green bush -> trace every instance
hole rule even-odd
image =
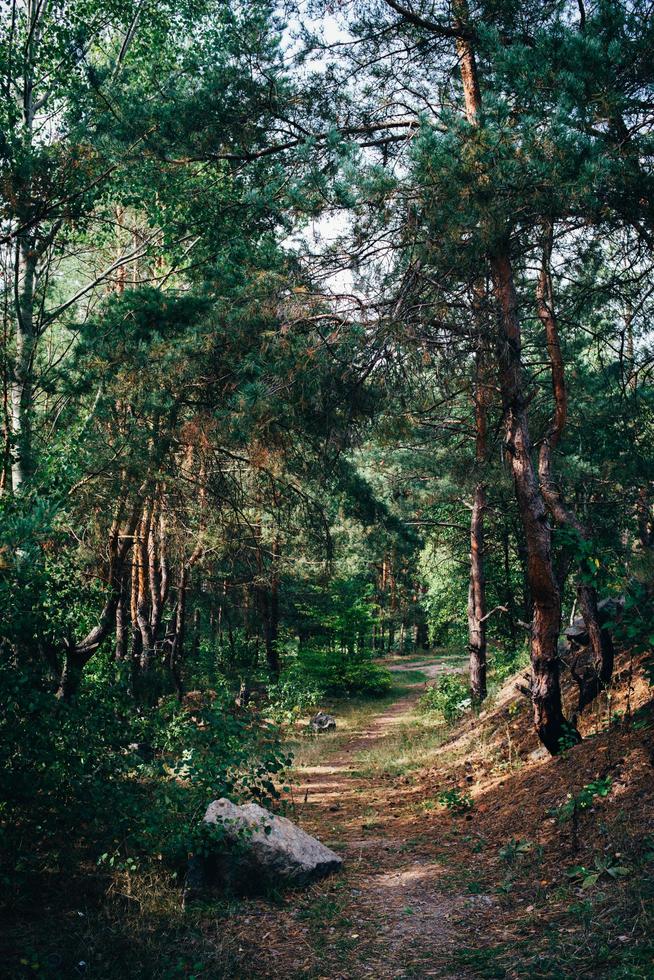
[[[305,675],[298,665],[294,664],[277,682],[268,686],[269,716],[278,724],[289,723],[316,707],[324,695],[323,689],[314,678]]]
[[[467,812],[473,808],[474,802],[469,793],[461,793],[456,787],[439,793],[437,798],[439,803],[453,813],[460,814]]]
[[[344,674],[344,682],[347,692],[350,696],[371,697],[382,697],[389,693],[392,686],[392,675],[388,669],[368,660],[347,665]]]
[[[388,670],[373,661],[370,655],[345,651],[324,649],[316,644],[306,646],[299,652],[298,669],[320,687],[327,697],[384,697],[392,688],[392,676]]]
[[[508,677],[529,664],[529,653],[527,643],[516,649],[509,647],[495,646],[489,656],[489,665],[493,681],[501,686]]]
[[[281,749],[277,730],[245,712],[234,714],[226,697],[206,696],[202,706],[187,710],[171,697],[154,708],[138,710],[117,683],[110,683],[110,664],[89,675],[76,703],[65,704],[54,699],[45,678],[7,662],[0,666],[3,706],[0,715],[0,771],[3,775],[0,808],[0,850],[4,856],[0,880],[21,889],[44,866],[65,870],[87,860],[109,867],[133,869],[145,862],[162,860],[173,868],[182,868],[194,845],[202,813],[209,802],[220,796],[269,802],[279,795],[274,781],[291,760]]]
[[[471,706],[471,699],[467,682],[462,676],[454,674],[445,674],[433,685],[427,688],[420,700],[420,707],[426,711],[436,711],[440,713],[448,724],[454,724]]]

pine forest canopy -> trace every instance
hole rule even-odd
[[[95,750],[169,725],[186,691],[220,692],[226,703],[261,684],[301,695],[312,669],[322,684],[382,683],[373,657],[443,645],[467,652],[472,703],[486,699],[488,668],[518,667],[527,647],[531,664],[527,690],[539,739],[553,756],[580,738],[578,716],[611,684],[615,655],[648,619],[654,579],[654,341],[654,22],[650,3],[639,0],[492,0],[345,0],[336,4],[216,0],[10,0],[0,11],[0,280],[2,291],[2,459],[0,467],[0,651],[9,708],[2,715],[3,762],[18,801],[38,791],[26,774],[57,750],[69,760],[51,776],[63,801],[85,766],[74,719],[84,717]],[[588,638],[585,659],[562,655],[562,628],[579,614]],[[564,711],[560,686],[570,673],[579,692],[574,713]],[[225,735],[225,773],[234,749]]]

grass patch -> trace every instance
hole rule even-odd
[[[428,765],[438,750],[446,736],[445,726],[434,721],[413,719],[398,725],[373,746],[356,753],[354,760],[359,774],[369,777],[381,775],[400,775]]]
[[[335,731],[318,734],[308,731],[306,719],[301,722],[302,726],[289,733],[284,747],[293,755],[295,769],[311,768],[326,762],[326,756],[335,754],[351,739],[366,728],[374,718],[408,692],[406,685],[396,685],[387,696],[373,700],[361,699],[335,700],[323,703],[322,708],[336,718],[337,727]]]
[[[412,666],[405,669],[391,672],[395,682],[402,686],[407,685],[415,685],[427,683],[427,676],[421,668]]]

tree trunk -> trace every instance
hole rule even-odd
[[[10,388],[11,398],[12,485],[14,493],[18,493],[28,483],[33,470],[32,427],[33,392],[33,363],[35,351],[34,306],[34,294],[37,262],[35,244],[30,236],[20,236],[17,244],[15,278],[16,304],[15,354]]]
[[[483,333],[482,311],[480,307],[481,289],[475,288],[476,338],[476,372],[474,392],[475,431],[476,435],[475,460],[477,472],[477,483],[474,490],[470,529],[470,574],[468,604],[469,671],[471,695],[475,701],[482,702],[487,696],[486,588],[484,546],[486,498],[486,488],[482,478],[487,456],[487,418],[489,395],[485,343]]]
[[[508,611],[507,613],[509,629],[509,635],[512,649],[516,651],[517,645],[515,604],[511,579],[510,552],[510,543],[509,528],[505,520],[503,524],[502,536],[505,589],[505,603]]]
[[[177,600],[173,638],[170,646],[169,661],[169,667],[174,686],[180,700],[184,691],[181,670],[183,658],[186,621],[186,596],[188,580],[188,567],[183,563],[180,569],[177,590]]]
[[[204,554],[204,549],[202,545],[202,537],[200,536],[190,557],[186,562],[182,559],[180,566],[177,588],[177,602],[176,606],[174,630],[170,646],[168,664],[175,689],[180,700],[184,691],[182,673],[186,624],[187,593],[191,571]],[[230,627],[230,642],[232,640],[231,625]],[[234,647],[232,642],[232,650],[234,653]]]
[[[554,572],[551,551],[551,534],[532,459],[527,410],[527,400],[522,381],[520,327],[511,265],[506,249],[492,256],[491,266],[495,291],[501,311],[502,335],[499,342],[499,373],[506,423],[505,449],[512,473],[517,503],[525,538],[527,573],[533,609],[531,641],[531,657],[532,675],[531,688],[535,725],[541,741],[552,754],[556,754],[567,727],[562,708],[559,672],[558,646],[561,612],[561,600]]]
[[[116,630],[115,653],[115,660],[119,662],[124,661],[127,657],[128,643],[127,645],[128,629],[128,619],[126,613],[126,605],[124,593],[124,584],[121,582],[121,592],[116,609]]]
[[[429,636],[428,625],[425,620],[420,620],[416,627],[416,637],[415,641],[416,649],[421,649],[426,652],[429,648]]]
[[[112,525],[109,537],[109,569],[108,578],[109,592],[97,624],[79,643],[65,642],[65,658],[56,696],[67,702],[76,694],[85,666],[111,631],[115,627],[117,607],[120,601],[124,571],[127,554],[132,543],[137,521],[137,509],[133,510],[122,533],[120,529],[122,505]]]
[[[548,354],[550,362],[554,408],[554,416],[541,444],[539,455],[539,475],[542,493],[549,512],[558,524],[574,530],[585,543],[589,540],[589,533],[577,516],[566,503],[560,490],[556,487],[552,473],[552,454],[562,435],[567,419],[567,396],[563,361],[554,306],[550,264],[553,244],[553,226],[548,221],[545,226],[545,233],[542,260],[537,292],[538,315],[545,329]],[[610,631],[601,628],[597,605],[597,592],[594,586],[583,580],[590,572],[582,558],[579,570],[579,582],[577,588],[578,601],[588,634],[595,667],[588,676],[572,671],[580,690],[578,710],[582,711],[610,681],[613,672],[614,652]]]
[[[273,574],[267,606],[267,614],[265,622],[265,642],[266,658],[269,670],[273,677],[278,677],[280,670],[279,654],[277,647],[279,624],[279,582],[277,576]]]
[[[485,573],[483,553],[484,545],[484,510],[486,506],[485,489],[483,483],[477,483],[474,494],[470,532],[470,575],[468,605],[469,663],[470,686],[473,699],[480,702],[487,696],[486,667]]]
[[[138,667],[141,673],[147,673],[151,664],[153,655],[153,636],[150,619],[150,597],[148,571],[149,565],[148,555],[151,532],[151,522],[152,508],[150,502],[146,502],[135,547],[138,549],[136,619],[141,638],[141,649]]]
[[[531,454],[526,395],[522,376],[521,333],[509,242],[499,240],[490,256],[491,279],[500,314],[500,336],[498,340],[498,366],[506,429],[505,443],[506,457],[511,468],[516,498],[525,537],[528,576],[533,605],[531,645],[531,689],[535,726],[540,739],[552,754],[557,753],[567,728],[562,708],[557,644],[560,627],[561,603],[552,563],[551,536]],[[482,104],[475,56],[468,31],[461,30],[456,43],[465,100],[466,117],[472,126],[478,125]],[[455,0],[455,29],[467,24],[469,18],[466,0]]]

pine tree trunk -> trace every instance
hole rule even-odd
[[[470,532],[470,576],[468,606],[469,662],[470,684],[471,693],[474,700],[480,702],[487,696],[486,665],[485,575],[483,552],[484,548],[484,532],[485,488],[482,483],[477,483],[474,494]]]
[[[117,609],[122,593],[124,572],[127,555],[132,542],[137,520],[137,509],[133,510],[121,533],[121,504],[109,535],[109,564],[108,581],[109,591],[97,624],[82,640],[76,643],[66,642],[63,669],[60,678],[56,696],[65,701],[70,700],[76,694],[85,666],[106,638],[115,627]]]
[[[150,619],[150,600],[148,569],[149,567],[148,554],[151,531],[151,503],[146,502],[144,509],[139,532],[135,545],[138,549],[138,565],[136,617],[139,631],[141,635],[141,649],[139,661],[139,669],[141,673],[147,673],[151,665],[153,653],[153,637]]]
[[[116,661],[121,662],[126,659],[128,646],[127,641],[127,635],[128,631],[125,598],[123,594],[124,587],[121,583],[121,594],[118,601],[116,609],[116,628],[115,651],[114,655]]]
[[[183,696],[183,685],[181,668],[183,660],[186,623],[186,609],[188,577],[188,570],[186,565],[182,562],[177,587],[177,600],[173,638],[171,643],[168,664],[175,689],[179,698]]]
[[[486,489],[483,479],[483,472],[487,458],[487,416],[490,391],[487,376],[487,360],[481,306],[481,287],[475,287],[476,345],[476,372],[474,392],[475,431],[476,435],[475,462],[478,473],[478,481],[475,487],[471,514],[470,537],[470,574],[468,604],[469,670],[471,694],[474,700],[481,703],[487,696],[487,681],[486,588],[484,542],[485,531]]]
[[[558,642],[561,614],[561,602],[551,556],[551,534],[533,463],[527,415],[527,400],[522,381],[520,329],[511,263],[505,250],[491,257],[491,265],[494,287],[500,309],[503,331],[499,344],[499,373],[506,423],[505,453],[511,467],[517,503],[524,533],[527,558],[527,572],[533,608],[531,647],[532,682],[531,688],[535,725],[541,741],[552,754],[558,753],[561,740],[567,729],[562,707],[559,673]]]
[[[507,614],[509,629],[509,634],[512,650],[516,650],[517,644],[515,603],[511,579],[510,550],[510,544],[509,527],[504,521],[502,533],[503,553],[505,588],[505,603],[508,611]]]
[[[552,754],[557,753],[567,726],[562,707],[557,644],[560,627],[561,603],[552,563],[550,533],[533,463],[527,411],[527,399],[522,376],[521,335],[509,242],[499,240],[490,258],[491,278],[499,311],[498,366],[506,429],[505,446],[507,459],[511,468],[517,505],[524,532],[527,557],[527,572],[533,606],[531,645],[531,688],[535,726],[540,739]],[[454,28],[460,31],[456,43],[464,94],[466,117],[471,126],[478,126],[482,105],[475,55],[468,30],[462,29],[470,20],[466,0],[456,0],[453,9],[455,15]]]
[[[10,389],[11,397],[12,485],[14,493],[18,493],[24,485],[28,483],[34,467],[32,439],[33,385],[32,375],[35,346],[34,319],[34,293],[36,274],[36,258],[35,245],[29,236],[20,236],[17,244],[16,281],[17,302],[16,307],[15,352]]]
[[[562,435],[567,419],[567,395],[563,360],[555,314],[550,266],[553,243],[553,227],[548,221],[545,226],[545,234],[541,269],[537,291],[538,315],[545,329],[548,354],[550,362],[555,415],[542,442],[539,454],[539,475],[542,493],[548,509],[557,524],[573,529],[584,542],[589,540],[589,533],[577,516],[566,503],[560,490],[556,487],[552,473],[552,454]],[[596,588],[583,580],[589,571],[581,561],[577,594],[580,608],[588,634],[595,667],[589,677],[572,671],[580,689],[578,710],[582,711],[610,681],[613,672],[614,650],[610,633],[601,627],[597,605],[598,598]]]

